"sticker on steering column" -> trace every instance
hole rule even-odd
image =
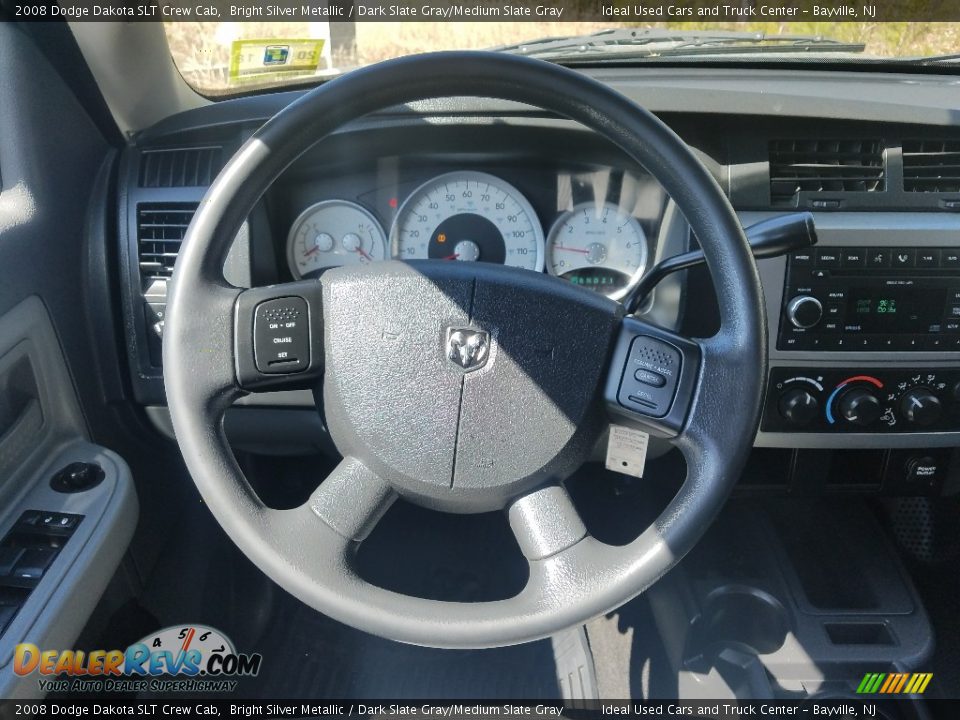
[[[649,439],[649,433],[621,425],[611,424],[610,427],[606,457],[606,469],[639,478],[643,475]]]

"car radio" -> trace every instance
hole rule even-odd
[[[783,350],[868,351],[960,351],[960,249],[930,247],[912,248],[819,247],[789,255],[777,348]]]

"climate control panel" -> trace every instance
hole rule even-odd
[[[960,371],[935,368],[917,369],[878,368],[849,370],[839,369],[816,371],[810,368],[777,367],[771,370],[761,429],[767,432],[894,433],[960,431]]]

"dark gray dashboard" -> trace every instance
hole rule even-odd
[[[815,211],[822,246],[873,248],[915,246],[960,247],[960,181],[949,176],[949,167],[960,155],[960,113],[951,101],[958,84],[956,76],[789,70],[659,68],[589,71],[656,112],[696,150],[729,195],[745,222],[799,208]],[[422,179],[456,168],[479,169],[506,178],[530,199],[545,226],[555,214],[555,179],[564,172],[593,170],[644,177],[643,169],[629,165],[618,150],[564,120],[522,106],[496,101],[453,99],[421,103],[365,118],[322,142],[292,166],[264,199],[239,236],[225,272],[235,284],[256,285],[290,279],[282,251],[291,222],[303,208],[329,197],[345,197],[366,206],[388,227],[398,204]],[[126,338],[134,395],[143,406],[164,405],[158,354],[157,311],[162,315],[162,283],[144,281],[145,212],[171,212],[168,224],[183,226],[219,168],[261,122],[299,95],[282,93],[221,102],[171,117],[137,136],[122,158],[118,228]],[[777,349],[777,333],[783,317],[785,258],[760,262],[770,321],[772,368],[851,369],[883,365],[947,370],[958,365],[960,351],[903,352],[793,351]],[[791,448],[870,447],[874,448],[960,446],[960,424],[957,431],[882,433],[759,432],[757,446]],[[659,289],[651,312],[661,322],[694,333],[708,330],[714,301],[709,283],[695,273]],[[664,198],[657,198],[644,227],[659,257],[683,249],[690,240],[683,221]],[[247,400],[273,408],[307,405],[309,399],[293,392]],[[158,246],[175,255],[176,230]],[[744,378],[745,382],[767,382],[767,378]]]

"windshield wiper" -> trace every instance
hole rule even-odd
[[[960,62],[960,53],[949,53],[940,55],[924,56],[912,58],[902,58],[896,60],[899,62],[904,62],[923,65],[928,64],[947,64]]]
[[[583,60],[703,55],[732,54],[820,52],[837,53],[859,53],[864,51],[865,45],[861,43],[849,43],[819,36],[787,35],[773,35],[751,32],[678,32],[667,29],[625,29],[605,30],[587,35],[563,37],[549,37],[493,48],[494,50],[554,60]]]

